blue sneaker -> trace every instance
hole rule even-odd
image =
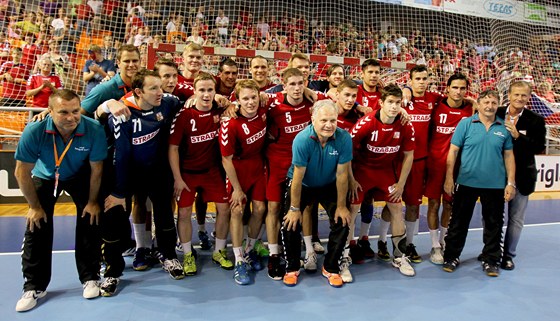
[[[259,271],[263,269],[264,267],[261,262],[260,258],[255,250],[251,250],[250,252],[245,254],[244,260],[249,264],[251,269],[255,271]]]
[[[146,270],[151,267],[152,260],[151,253],[151,249],[147,248],[138,248],[136,251],[133,262],[133,269],[137,271],[142,271]]]
[[[246,262],[241,261],[237,263],[236,264],[234,270],[234,277],[233,277],[235,282],[240,285],[247,285],[250,283],[250,279],[248,271],[250,268]]]

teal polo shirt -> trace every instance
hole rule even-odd
[[[85,98],[81,101],[81,107],[89,113],[93,114],[98,107],[104,102],[111,99],[119,100],[122,97],[130,90],[125,84],[120,76],[120,72],[108,81],[100,84],[93,88]]]
[[[513,148],[512,137],[504,125],[503,119],[497,117],[487,132],[484,124],[480,123],[479,115],[477,114],[460,121],[450,142],[461,149],[461,162],[459,172],[457,179],[457,183],[463,185],[476,188],[483,188],[502,189],[506,187],[507,179],[503,154],[505,150],[510,150]]]
[[[49,180],[54,179],[55,167],[55,162],[53,140],[54,136],[59,157],[61,156],[66,146],[56,128],[50,115],[42,121],[29,123],[25,128],[20,139],[14,156],[16,160],[28,163],[35,163],[32,174],[40,178]],[[81,116],[80,122],[75,131],[74,138],[59,168],[59,180],[64,181],[73,178],[81,170],[84,165],[90,161],[95,162],[104,160],[107,156],[107,146],[106,139],[103,127],[95,120],[85,116]]]
[[[330,184],[336,180],[336,170],[338,164],[344,164],[352,160],[352,141],[349,133],[339,128],[337,128],[334,134],[328,141],[324,148],[322,147],[312,124],[298,133],[293,142],[292,149],[292,164],[288,173],[288,178],[293,178],[293,172],[294,166],[306,167],[306,171],[303,180],[303,185],[309,187],[320,187]]]

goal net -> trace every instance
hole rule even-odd
[[[367,58],[375,58],[381,61],[383,68],[383,81],[404,84],[407,80],[406,70],[417,64],[426,64],[430,69],[431,89],[443,91],[448,76],[459,71],[467,74],[472,83],[470,89],[473,96],[483,89],[494,86],[503,93],[512,79],[524,79],[532,82],[539,102],[537,108],[547,118],[557,111],[552,103],[560,92],[559,74],[560,66],[560,5],[554,0],[519,1],[513,0],[348,0],[326,1],[291,0],[161,0],[91,0],[87,1],[34,0],[20,3],[26,7],[11,8],[1,27],[7,36],[1,58],[5,62],[11,62],[10,48],[23,47],[23,62],[29,64],[29,73],[24,78],[38,71],[37,58],[48,54],[55,66],[53,71],[61,76],[65,87],[84,93],[83,69],[90,56],[91,45],[99,45],[106,60],[115,60],[115,49],[125,42],[139,46],[142,56],[142,65],[151,67],[160,56],[174,57],[181,64],[181,51],[187,42],[197,42],[205,46],[205,69],[216,74],[219,61],[225,56],[234,57],[240,66],[239,78],[248,78],[248,58],[258,54],[270,59],[271,79],[277,81],[292,52],[301,52],[309,55],[313,65],[311,76],[316,79],[325,78],[327,66],[335,62],[344,65],[347,77],[360,78],[360,62]],[[0,105],[9,106],[21,98],[24,106],[33,106],[33,99],[21,94],[15,99],[3,99]],[[4,93],[9,85],[3,80]],[[56,10],[59,3],[65,11]],[[27,88],[21,84],[20,91]],[[83,7],[85,2],[90,9]]]

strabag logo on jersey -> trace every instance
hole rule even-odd
[[[437,133],[446,134],[450,134],[454,133],[455,129],[455,127],[448,127],[442,126],[438,126],[436,127],[436,131]]]
[[[415,122],[429,122],[431,118],[431,115],[429,114],[425,115],[409,115],[410,119],[410,121]]]
[[[291,126],[289,126],[285,127],[285,132],[288,133],[294,133],[298,132],[302,130],[306,127],[308,123],[306,122],[307,123],[302,123],[297,125]]]
[[[140,145],[147,142],[153,138],[157,135],[160,129],[157,129],[157,130],[153,132],[143,136],[133,138],[132,140],[132,144],[135,145]]]
[[[201,135],[195,136],[191,136],[191,143],[199,143],[207,141],[214,139],[217,136],[218,130]]]
[[[396,153],[399,151],[400,147],[401,146],[385,146],[383,147],[373,146],[369,144],[367,144],[367,149],[372,152],[375,153],[382,153],[386,154],[391,153]]]
[[[247,138],[246,142],[248,146],[249,145],[264,137],[264,136],[266,132],[266,128],[265,128],[260,131],[252,136],[248,138]]]

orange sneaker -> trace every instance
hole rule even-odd
[[[286,273],[283,278],[283,283],[287,286],[293,287],[293,286],[297,285],[298,278],[299,274],[299,271],[295,271],[291,272],[286,272]]]
[[[337,288],[342,287],[344,283],[339,273],[331,273],[325,270],[324,266],[322,269],[322,274],[326,279],[327,277],[328,281],[329,285],[330,285]]]

